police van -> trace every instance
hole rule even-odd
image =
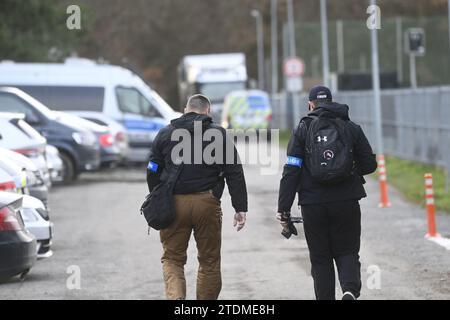
[[[271,129],[272,111],[269,95],[265,92],[260,90],[241,90],[239,91],[233,91],[226,96],[222,112],[222,125],[224,128],[235,129],[253,129],[257,130],[262,129]]]
[[[139,77],[129,70],[121,67],[107,64],[100,64],[87,59],[77,58],[67,58],[64,63],[17,63],[9,61],[0,61],[0,86],[12,86],[23,90],[43,103],[53,110],[60,111],[86,111],[102,113],[116,120],[124,125],[128,135],[130,150],[126,157],[129,162],[141,162],[147,160],[151,144],[159,129],[168,124],[170,120],[179,116],[166,102]]]

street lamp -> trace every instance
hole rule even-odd
[[[272,91],[272,95],[275,95],[278,91],[278,25],[277,16],[278,0],[271,0],[271,45],[272,75],[272,79],[271,83]]]
[[[258,75],[258,86],[260,90],[264,90],[265,85],[264,74],[264,44],[263,27],[263,23],[261,14],[259,10],[253,9],[251,12],[251,14],[256,20],[257,47],[257,53]]]
[[[291,57],[296,57],[296,51],[295,32],[294,15],[293,0],[287,0],[287,16],[288,20],[289,36],[289,46],[290,48],[289,53]]]
[[[320,0],[320,7],[321,29],[322,51],[323,80],[325,86],[330,86],[329,67],[329,59],[328,36],[327,15],[326,0]]]

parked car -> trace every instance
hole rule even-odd
[[[50,220],[49,213],[45,205],[38,199],[30,196],[24,195],[23,202],[22,216],[26,229],[32,233],[35,237],[37,242],[37,258],[40,259],[51,257],[53,253],[51,249],[53,229],[53,224]]]
[[[0,279],[5,280],[17,275],[25,276],[33,266],[37,258],[36,239],[25,227],[20,213],[23,199],[21,195],[5,192],[0,192]]]
[[[23,195],[23,207],[21,214],[23,220],[26,228],[37,238],[37,252],[38,258],[46,258],[52,256],[51,244],[53,224],[51,224],[48,210],[44,203],[38,199],[28,195]],[[17,189],[16,185],[13,181],[12,177],[0,168],[0,192],[4,192],[17,193]]]
[[[55,183],[59,183],[63,181],[63,173],[64,167],[63,162],[60,156],[60,154],[57,148],[51,145],[47,145],[45,155],[48,168],[50,176],[50,178],[53,184]]]
[[[129,151],[129,146],[127,133],[126,129],[122,124],[101,112],[89,111],[68,111],[65,113],[73,114],[82,118],[98,124],[99,125],[108,127],[114,139],[116,145],[119,149],[121,154],[122,159],[125,159]]]
[[[272,110],[269,97],[266,92],[259,90],[243,90],[241,91],[234,91],[227,95],[222,112],[222,125],[225,128],[240,129],[270,129],[272,117]]]
[[[10,175],[3,169],[0,166],[0,191],[7,192],[18,193],[16,183],[12,180]]]
[[[97,63],[86,59],[78,58],[69,58],[63,63],[26,63],[0,62],[0,85],[17,87],[44,103],[53,110],[62,111],[93,111],[100,112],[122,123],[126,129],[129,139],[130,151],[127,155],[127,161],[147,161],[151,144],[158,131],[173,119],[181,115],[173,110],[163,99],[138,76],[129,70],[118,66]]]
[[[0,112],[0,147],[12,150],[25,156],[31,160],[38,169],[43,180],[47,187],[51,187],[51,181],[45,157],[46,139],[24,121],[24,115],[20,114],[6,113]]]
[[[18,89],[7,87],[0,87],[0,112],[6,112],[21,113],[25,114],[25,121],[38,131],[47,139],[47,143],[56,147],[59,151],[64,164],[63,181],[67,183],[75,180],[80,172],[95,170],[99,168],[100,162],[100,146],[94,134],[82,126],[70,122],[60,118],[52,111],[44,105],[29,95]]]
[[[12,192],[17,192],[21,194],[28,194],[29,192],[27,188],[27,173],[26,169],[22,168],[8,157],[0,156],[0,169],[4,171],[7,174],[9,179],[5,186],[0,186],[0,191],[10,191],[13,189]],[[11,182],[14,184],[14,189],[7,185],[11,183]]]
[[[56,112],[59,118],[84,127],[94,133],[97,138],[100,145],[100,161],[102,167],[113,167],[122,160],[121,154],[120,150],[116,144],[114,138],[112,134],[107,126],[99,125],[95,123],[72,114],[61,112]]]
[[[16,172],[13,177],[18,175],[25,170],[26,174],[26,181],[25,185],[22,180],[22,188],[26,189],[23,194],[28,194],[39,199],[47,205],[48,199],[48,188],[43,179],[40,172],[31,160],[24,156],[8,149],[0,148],[0,152],[1,162],[7,161],[9,164],[14,163],[16,166]]]

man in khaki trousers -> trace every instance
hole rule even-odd
[[[199,266],[197,280],[197,299],[217,299],[222,288],[221,273],[221,240],[222,214],[220,201],[226,181],[231,196],[232,204],[236,212],[234,216],[234,225],[239,232],[244,226],[246,221],[247,203],[247,194],[244,174],[236,149],[232,146],[233,154],[230,158],[227,143],[232,143],[226,136],[226,131],[214,123],[209,115],[211,103],[208,98],[202,95],[194,95],[189,99],[183,116],[174,120],[159,132],[152,145],[152,153],[148,166],[147,181],[150,192],[153,188],[164,180],[164,167],[168,165],[167,161],[174,162],[181,153],[182,160],[182,168],[174,189],[174,196],[176,215],[175,221],[167,228],[160,231],[160,236],[163,249],[162,261],[166,295],[167,299],[186,299],[186,284],[184,272],[184,266],[187,260],[187,248],[192,232],[197,245]],[[205,161],[204,156],[205,149],[212,143],[210,139],[201,139],[207,130],[214,130],[208,132],[222,139],[223,150],[215,150],[212,156],[214,161]],[[191,138],[190,150],[184,150],[175,156],[172,154],[179,141],[175,138],[181,136],[185,139]]]

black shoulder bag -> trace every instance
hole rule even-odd
[[[158,230],[164,229],[170,226],[170,224],[174,221],[176,216],[173,195],[174,188],[177,180],[182,169],[183,164],[177,165],[171,163],[165,167],[161,177],[161,183],[158,184],[145,199],[141,207],[141,214],[143,214],[147,222],[149,227]]]

